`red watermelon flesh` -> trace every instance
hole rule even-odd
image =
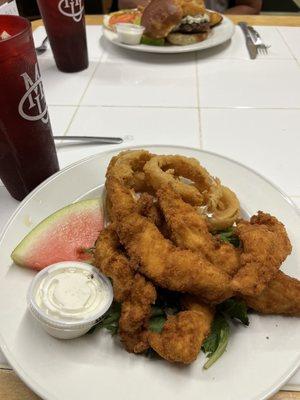
[[[61,209],[48,217],[35,227],[19,244],[12,253],[11,257],[16,264],[36,270],[40,270],[49,265],[57,262],[66,261],[87,261],[92,257],[83,250],[93,247],[98,236],[103,227],[103,211],[100,199],[90,199],[77,202]]]

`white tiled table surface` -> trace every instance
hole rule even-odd
[[[76,135],[127,136],[124,144],[118,147],[148,144],[172,144],[197,147],[225,155],[258,171],[283,189],[300,209],[300,28],[278,27],[256,27],[266,41],[271,45],[268,56],[260,56],[254,61],[250,61],[241,32],[238,28],[231,42],[217,48],[204,51],[198,54],[166,55],[144,54],[125,51],[104,41],[101,26],[87,26],[90,64],[88,70],[75,74],[58,73],[50,50],[38,58],[54,133],[58,135]],[[70,146],[58,148],[59,164],[64,167],[81,158],[116,147],[110,146]],[[0,230],[19,203],[10,198],[0,181]],[[36,45],[40,44],[45,35],[44,28],[40,27],[34,33]],[[289,388],[300,388],[300,373],[291,380]],[[6,362],[0,352],[0,364]]]

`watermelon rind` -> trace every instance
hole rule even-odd
[[[98,209],[102,216],[103,214],[103,210],[101,201],[98,197],[97,199],[93,199],[83,200],[69,205],[55,212],[42,221],[28,233],[12,252],[11,257],[12,259],[17,265],[31,267],[26,264],[26,258],[29,252],[33,247],[47,231],[51,234],[51,228],[56,227],[59,223],[59,222],[68,218],[77,213],[82,213],[83,215],[85,211],[95,211]]]

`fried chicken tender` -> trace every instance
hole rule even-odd
[[[183,201],[180,195],[175,191],[171,185],[167,185],[157,191],[157,196],[171,235],[171,238],[179,248],[191,250],[202,254],[208,261],[227,273],[232,276],[237,272],[240,266],[240,251],[236,249],[230,243],[221,243],[213,237],[208,228],[205,218],[197,212],[195,208]]]
[[[178,362],[188,364],[196,360],[201,348],[203,342],[210,332],[212,322],[214,317],[214,313],[212,309],[206,305],[202,304],[193,296],[184,296],[183,303],[187,311],[182,311],[174,316],[169,316],[165,323],[161,333],[149,332],[149,342],[151,347],[163,358],[171,362]]]
[[[232,286],[233,290],[247,296],[255,296],[259,295],[269,282],[274,279],[282,263],[291,252],[292,248],[286,231],[284,225],[271,215],[259,211],[257,215],[252,217],[249,221],[240,221],[237,225],[237,234],[242,241],[243,245],[243,250],[241,256],[241,267],[238,272],[234,277],[232,281]]]
[[[116,229],[121,242],[124,246],[128,254],[139,266],[139,271],[148,278],[160,286],[167,289],[182,292],[187,292],[198,295],[208,301],[219,302],[233,295],[230,289],[230,277],[200,255],[188,250],[183,250],[176,247],[168,240],[164,238],[155,225],[146,218],[139,215],[129,190],[118,180],[110,177],[107,181],[107,189],[108,195],[112,202],[113,214],[118,221]],[[126,207],[124,210],[124,203]]]
[[[140,274],[136,274],[133,281],[129,297],[122,303],[121,312],[121,316],[119,322],[119,331],[120,337],[127,351],[137,353],[144,352],[149,346],[148,340],[147,325],[148,321],[151,316],[151,305],[155,303],[156,299],[156,290],[152,283],[148,281]]]
[[[162,226],[163,222],[163,216],[160,209],[158,207],[153,196],[147,193],[142,193],[137,202],[138,212],[141,215],[146,217],[152,221],[155,225],[159,227]]]
[[[123,252],[120,249],[120,242],[113,225],[112,224],[102,230],[96,243],[95,250],[95,265],[103,274],[112,279],[114,297],[117,302],[121,302],[129,296],[134,276],[134,272],[130,266],[130,262]]]
[[[295,316],[300,316],[300,281],[287,275],[280,271],[277,274],[275,279],[271,281],[265,289],[257,296],[252,297],[248,296],[244,297],[247,306],[260,313],[265,314],[277,314]]]
[[[142,193],[140,197],[137,202],[138,212],[141,215],[147,218],[154,223],[165,238],[170,238],[170,232],[163,214],[160,208],[158,203],[154,197],[148,193]]]
[[[148,319],[151,315],[151,305],[155,303],[156,297],[156,291],[151,282],[147,282],[140,274],[136,274],[130,265],[130,261],[121,249],[119,239],[114,229],[114,223],[102,230],[96,244],[95,255],[95,264],[100,270],[104,274],[112,279],[114,294],[114,299],[118,302],[122,302],[121,308],[120,327],[120,336],[125,347],[128,351],[138,353],[143,351],[149,347],[147,339],[147,331],[146,327]]]

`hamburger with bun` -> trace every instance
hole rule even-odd
[[[206,10],[203,0],[152,0],[146,7],[143,12],[141,21],[141,25],[145,27],[145,35],[151,39],[161,39],[165,38],[168,42],[174,45],[186,45],[198,43],[206,39],[210,31],[210,17]]]

